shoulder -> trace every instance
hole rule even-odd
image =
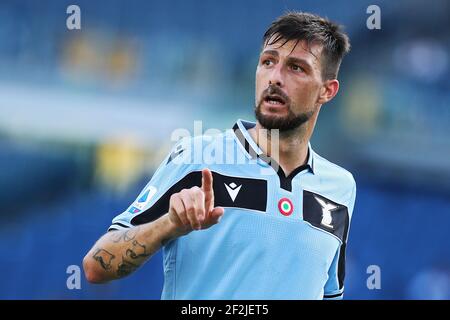
[[[315,174],[319,177],[320,185],[316,186],[325,193],[330,195],[336,202],[344,204],[348,207],[350,212],[352,212],[356,196],[356,182],[352,173],[340,166],[324,158],[313,151],[314,153],[314,168]]]
[[[210,159],[218,156],[222,156],[222,152],[229,142],[229,135],[225,132],[217,132],[216,134],[210,135],[187,136],[182,138],[175,143],[166,159],[167,164],[171,163],[173,165],[189,165],[191,166],[208,164],[210,162],[214,163],[216,159]]]
[[[181,138],[175,143],[174,148],[176,148],[180,146],[185,147],[189,147],[193,152],[198,150],[193,150],[192,147],[197,146],[204,148],[209,145],[220,142],[224,142],[230,138],[227,130],[224,132],[218,131],[208,135],[186,136]]]
[[[356,186],[356,182],[352,173],[340,166],[326,159],[313,151],[314,155],[314,168],[319,174],[325,178],[329,179],[336,183],[342,187],[354,188]]]

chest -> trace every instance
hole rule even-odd
[[[214,182],[215,205],[233,209],[237,212],[249,212],[258,213],[265,217],[271,217],[279,219],[284,219],[288,222],[301,222],[340,240],[341,242],[345,242],[348,225],[348,207],[330,199],[330,186],[322,184],[319,178],[304,174],[299,174],[289,182],[291,188],[284,188],[278,176],[272,174],[252,176],[243,170],[231,173],[224,172],[213,172]]]

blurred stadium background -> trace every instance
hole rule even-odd
[[[1,222],[0,231],[0,299],[159,299],[162,283],[162,266],[160,253],[130,278],[106,285],[90,285],[82,278],[81,290],[67,290],[68,265],[80,265],[84,255],[97,238],[106,231],[112,218],[127,207],[150,178],[155,167],[173,144],[169,136],[175,128],[193,129],[193,120],[203,120],[204,128],[229,129],[237,118],[253,119],[254,75],[262,34],[270,22],[285,11],[294,9],[319,13],[344,24],[352,40],[353,50],[344,61],[340,76],[342,87],[337,98],[323,108],[313,142],[316,151],[352,171],[357,181],[358,190],[347,255],[346,299],[450,299],[450,35],[450,3],[444,0],[428,1],[273,1],[263,0],[193,1],[179,0],[157,1],[64,1],[1,0],[0,5],[0,185]],[[371,3],[381,6],[381,30],[368,30],[366,9]],[[68,30],[66,9],[72,3],[81,7],[81,30]],[[366,284],[370,264],[381,267],[381,290],[369,290]]]

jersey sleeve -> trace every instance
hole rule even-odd
[[[175,146],[167,157],[163,161],[152,177],[149,183],[145,186],[136,199],[125,211],[118,215],[113,219],[108,231],[125,229],[134,226],[154,221],[169,211],[169,200],[171,195],[180,191],[183,189],[201,185],[201,170],[191,163],[191,141],[186,139]]]
[[[350,197],[347,203],[348,217],[348,223],[345,232],[344,237],[344,241],[337,250],[337,251],[328,272],[328,279],[324,287],[324,293],[323,300],[338,300],[343,299],[344,289],[345,267],[346,249],[348,237],[348,233],[351,219],[353,212],[356,196],[356,185],[353,179],[353,186],[350,193]]]

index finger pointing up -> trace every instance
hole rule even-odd
[[[211,171],[208,169],[206,168],[202,170],[202,190],[205,192],[213,192],[213,179]]]

